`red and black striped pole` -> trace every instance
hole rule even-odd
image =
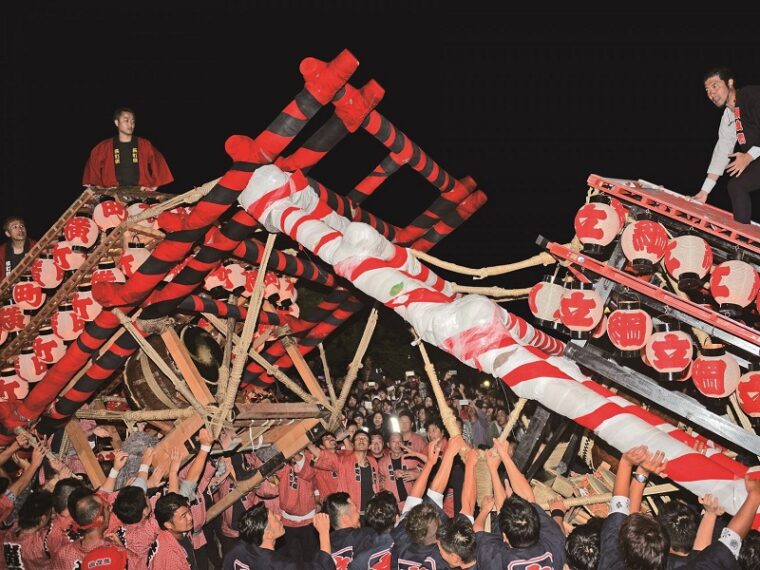
[[[337,281],[333,272],[329,269],[312,261],[279,251],[273,249],[268,265],[269,269],[283,273],[287,275],[329,287],[334,287]],[[264,244],[255,239],[243,240],[232,253],[233,256],[257,266],[263,257]]]

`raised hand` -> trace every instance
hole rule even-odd
[[[657,451],[652,454],[647,454],[646,458],[638,464],[640,469],[656,475],[661,475],[666,469],[668,460],[667,459],[662,451]]]
[[[710,494],[707,494],[699,498],[699,503],[702,504],[706,514],[717,516],[724,514],[725,510],[720,504],[717,498]]]
[[[330,524],[329,515],[325,513],[317,513],[314,517],[312,523],[314,527],[320,535],[325,534],[329,534],[330,530]]]
[[[648,449],[645,445],[641,445],[632,448],[623,454],[622,458],[628,461],[633,465],[639,465],[647,459],[648,453]]]
[[[491,511],[494,509],[495,503],[494,497],[490,495],[483,497],[481,501],[480,506],[481,511]]]
[[[128,461],[129,455],[128,453],[122,450],[114,451],[113,468],[118,471],[121,471]]]
[[[202,445],[210,446],[214,443],[214,439],[211,433],[206,429],[204,428],[199,431],[199,443]]]
[[[155,451],[153,447],[147,447],[144,451],[142,456],[141,463],[147,465],[151,465],[155,454]]]

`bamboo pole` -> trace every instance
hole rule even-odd
[[[612,499],[612,493],[603,493],[603,494],[565,499],[563,501],[567,508],[597,504],[608,502]],[[649,486],[644,489],[644,496],[674,492],[680,488],[672,484],[662,484],[660,485],[653,485]],[[549,508],[548,503],[540,503],[539,506],[545,510]]]
[[[235,318],[228,318],[226,322],[226,339],[223,356],[222,365],[219,372],[219,377],[217,391],[218,395],[226,393],[229,377],[231,362],[232,352],[234,341],[234,333],[236,322]],[[235,294],[229,294],[228,303],[231,304],[235,301]]]
[[[542,252],[525,260],[508,264],[475,269],[444,261],[429,254],[418,250],[408,249],[409,253],[414,257],[439,268],[465,275],[473,276],[476,279],[482,279],[491,276],[505,274],[522,269],[539,265],[547,266],[557,262],[548,252]]]
[[[324,348],[323,343],[319,343],[318,348],[320,353],[320,357],[323,367],[324,374],[327,387],[330,398],[332,404],[337,404],[337,398],[334,387],[331,377],[329,367],[327,361],[326,353]]]
[[[81,419],[124,421],[125,423],[132,422],[152,421],[173,420],[185,418],[195,414],[196,410],[189,408],[184,408],[157,410],[124,411],[100,410],[80,410],[75,413],[75,417]]]
[[[507,422],[504,427],[499,437],[500,440],[506,440],[514,426],[517,422],[528,400],[525,398],[520,398],[511,412]]]
[[[517,297],[523,297],[529,295],[531,288],[527,288],[507,289],[495,286],[491,287],[485,287],[465,286],[457,284],[452,284],[453,291],[457,293],[478,294],[490,297],[497,297],[499,300],[510,299]]]
[[[441,413],[441,418],[451,438],[461,435],[461,432],[457,423],[455,415],[447,403],[441,387],[434,367],[428,356],[424,343],[414,330],[415,342],[418,346],[424,362],[424,367],[429,379]]]
[[[264,368],[266,372],[280,382],[305,402],[310,404],[325,405],[324,403],[319,401],[313,396],[302,389],[296,382],[291,379],[277,367],[269,362],[257,352],[253,352],[250,357],[258,364]],[[332,412],[333,406],[325,406]]]
[[[13,430],[16,435],[22,436],[27,439],[30,445],[35,446],[40,442],[39,438],[33,434],[22,427],[18,426],[13,429]],[[53,462],[59,462],[60,458],[55,455],[50,449],[46,447],[45,457],[49,460]],[[81,479],[81,477],[75,475],[76,478]]]
[[[126,220],[127,227],[154,217],[183,203],[195,203],[208,193],[222,179],[220,177],[184,193],[176,196],[168,200],[146,210]]]

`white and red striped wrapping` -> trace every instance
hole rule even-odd
[[[687,445],[693,438],[585,377],[573,362],[561,356],[563,343],[536,329],[487,298],[477,295],[454,295],[450,284],[419,263],[408,251],[390,243],[370,226],[345,220],[320,201],[300,173],[284,173],[274,166],[268,165],[255,170],[248,186],[239,197],[239,202],[269,230],[284,232],[334,266],[337,273],[353,282],[356,287],[393,309],[412,325],[423,339],[443,349],[474,368],[488,372],[502,379],[520,397],[532,399],[590,429],[619,450],[626,450],[641,444],[666,453],[669,478],[700,496],[708,492],[717,497],[728,512],[735,513],[746,497],[744,482],[740,478],[747,468],[715,451],[702,456]]]

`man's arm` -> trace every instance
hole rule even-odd
[[[650,474],[661,475],[665,470],[667,466],[667,460],[662,451],[658,451],[653,454],[647,454],[647,457],[638,466],[636,470],[636,474],[630,484],[630,513],[636,513],[640,511],[641,503],[642,502],[644,489],[648,481]]]
[[[26,468],[18,479],[8,486],[7,492],[17,496],[29,485],[33,477],[41,465],[46,453],[48,450],[44,444],[38,443],[33,450],[31,460],[28,467]]]
[[[107,478],[98,490],[108,493],[112,493],[115,488],[115,483],[120,471],[125,466],[129,456],[127,452],[120,450],[114,452],[113,466],[109,473]]]
[[[414,497],[418,499],[421,499],[425,493],[428,480],[433,468],[436,464],[440,453],[440,447],[439,442],[432,442],[428,444],[427,453],[428,460],[425,464],[419,476],[415,482],[409,494],[409,497]],[[409,502],[407,498],[407,505]]]
[[[464,479],[461,497],[461,513],[471,519],[474,515],[477,490],[476,475],[476,468],[478,460],[478,450],[472,448],[468,450],[465,462]]]
[[[699,502],[703,505],[704,511],[697,531],[692,550],[699,551],[703,550],[709,546],[712,542],[714,529],[717,518],[724,513],[724,509],[720,505],[718,499],[707,493],[705,496],[699,498]]]
[[[506,469],[507,477],[514,492],[519,496],[529,502],[534,503],[535,498],[530,484],[513,461],[509,449],[509,443],[505,440],[494,439],[494,446],[498,453]]]
[[[458,435],[450,440],[444,452],[441,464],[431,484],[427,494],[438,506],[442,507],[443,495],[449,480],[454,460],[461,449],[467,446],[461,435]]]
[[[497,511],[499,511],[502,507],[507,498],[506,490],[499,472],[499,468],[501,464],[501,460],[498,452],[493,449],[486,451],[485,456],[487,467],[489,471],[493,489],[493,497]]]
[[[704,203],[720,177],[725,171],[730,161],[730,157],[736,142],[736,133],[732,121],[730,109],[726,109],[721,119],[718,132],[718,140],[714,148],[711,161],[707,170],[707,176],[699,192],[694,196],[694,200]]]

